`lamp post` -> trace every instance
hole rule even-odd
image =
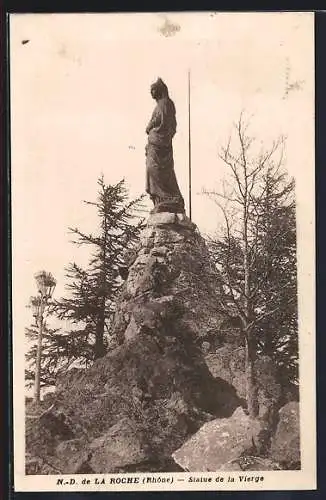
[[[41,367],[42,345],[43,333],[44,319],[43,317],[48,300],[52,297],[54,289],[56,285],[56,281],[50,272],[48,273],[44,271],[40,271],[34,275],[36,281],[38,292],[38,296],[31,298],[31,305],[33,309],[33,315],[35,318],[38,329],[38,337],[36,359],[35,374],[34,397],[34,401],[38,406],[40,402],[40,383]]]

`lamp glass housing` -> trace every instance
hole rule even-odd
[[[37,273],[36,272],[35,277],[38,291],[43,299],[48,299],[52,297],[54,289],[56,285],[56,281],[51,273],[47,273],[46,271],[41,271]]]

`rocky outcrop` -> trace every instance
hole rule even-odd
[[[240,398],[246,398],[245,354],[245,347],[237,347],[232,344],[227,344],[219,348],[213,353],[207,354],[205,357],[207,364],[214,377],[220,377],[234,386]],[[277,379],[276,365],[271,358],[267,356],[258,356],[255,367],[257,376],[259,407],[260,417],[265,418],[270,410],[276,408],[281,398],[281,386]]]
[[[218,277],[216,270],[211,264],[205,243],[194,224],[182,214],[158,213],[151,216],[141,235],[139,245],[126,255],[120,271],[124,280],[111,332],[117,346],[86,370],[77,368],[60,374],[56,390],[49,400],[47,409],[26,419],[26,474],[50,474],[179,471],[277,470],[300,467],[299,424],[298,404],[291,402],[278,411],[285,398],[277,379],[274,364],[268,356],[258,357],[256,364],[258,386],[259,414],[257,419],[251,420],[245,411],[245,352],[237,327],[223,337],[223,318],[217,309]]]
[[[171,458],[172,453],[204,424],[212,419],[230,417],[241,402],[233,386],[221,378],[214,378],[206,364],[198,342],[208,329],[217,328],[221,320],[216,308],[216,273],[210,263],[204,241],[195,226],[183,216],[162,213],[151,216],[134,255],[128,262],[125,271],[126,280],[123,287],[112,331],[117,340],[117,347],[86,370],[78,370],[68,376],[61,376],[55,396],[54,408],[45,416],[27,425],[26,449],[34,458],[38,457],[64,474],[88,470],[94,473],[179,470],[178,466]],[[37,473],[48,473],[41,465]],[[64,424],[49,426],[49,422],[60,422]]]
[[[257,386],[258,392],[257,392],[259,412],[257,418],[259,432],[255,420],[252,425],[252,438],[255,453],[264,456],[269,452],[272,437],[275,431],[278,420],[278,411],[280,407],[282,396],[282,389],[280,384],[277,379],[277,373],[275,364],[270,357],[259,355],[255,363]],[[245,399],[246,395],[245,351],[245,347],[236,347],[232,344],[226,344],[214,353],[206,355],[205,359],[211,372],[215,377],[219,377],[233,385],[236,390],[239,397]]]
[[[231,417],[223,419],[216,419],[207,423],[196,433],[179,449],[174,452],[173,456],[176,462],[185,470],[193,471],[277,470],[300,469],[300,437],[298,403],[290,402],[279,410],[283,397],[282,388],[277,379],[276,367],[271,358],[267,356],[259,356],[256,362],[256,368],[258,391],[259,414],[256,419],[251,419],[242,408],[238,408]],[[245,355],[245,349],[227,343],[212,353],[206,354],[205,359],[212,374],[216,377],[220,377],[235,387],[238,396],[244,398],[246,394]]]
[[[278,461],[283,464],[284,468],[289,469],[296,469],[300,468],[300,431],[299,408],[299,404],[296,402],[290,402],[281,408],[279,412],[279,420],[276,431],[271,444],[271,455],[273,459]]]
[[[173,453],[173,457],[176,462],[183,470],[192,472],[199,471],[226,471],[249,470],[295,470],[300,469],[300,440],[299,407],[298,402],[292,402],[287,404],[279,410],[277,429],[273,431],[273,426],[266,427],[266,422],[263,418],[251,419],[242,408],[238,408],[231,417],[222,419],[215,419],[203,425],[200,430],[196,433],[177,450]],[[268,441],[266,447],[260,448],[267,432]]]
[[[252,446],[252,433],[258,430],[253,429],[253,424],[249,417],[242,408],[238,408],[230,418],[216,419],[203,425],[200,430],[187,441],[181,448],[174,452],[173,457],[176,462],[185,470],[192,472],[197,471],[218,471],[225,464],[231,462],[250,450]]]
[[[218,331],[223,318],[217,309],[216,297],[217,287],[217,278],[216,269],[212,266],[204,240],[200,235],[196,227],[183,215],[167,213],[159,213],[151,216],[140,238],[140,243],[134,254],[134,258],[128,255],[127,262],[129,266],[128,277],[124,287],[114,325],[114,333],[123,344],[125,332],[132,321],[130,328],[134,330],[135,310],[140,310],[141,315],[148,298],[162,298],[163,302],[167,300],[182,307],[183,311],[182,324],[191,331],[194,339],[200,345],[200,339],[205,337],[208,331]]]

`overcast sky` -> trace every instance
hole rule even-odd
[[[64,266],[70,261],[84,262],[86,253],[70,244],[69,226],[92,232],[96,219],[91,208],[83,206],[82,200],[95,200],[98,176],[103,172],[106,183],[113,183],[125,177],[133,196],[144,192],[145,166],[144,149],[146,140],[145,129],[154,105],[149,93],[149,86],[159,75],[165,80],[176,105],[178,128],[174,143],[176,174],[185,199],[188,204],[188,153],[187,70],[191,69],[191,110],[193,219],[203,233],[214,230],[219,219],[214,206],[199,194],[202,189],[218,186],[224,174],[223,167],[217,157],[218,149],[226,143],[233,124],[243,109],[252,116],[251,131],[266,145],[282,133],[287,135],[286,166],[297,182],[298,213],[302,240],[312,237],[313,213],[311,209],[314,173],[313,18],[312,14],[269,13],[223,14],[206,13],[202,14],[115,14],[13,15],[10,20],[12,141],[13,286],[15,333],[20,336],[32,315],[25,307],[30,295],[35,294],[34,273],[41,269],[52,272],[58,281],[55,296],[60,297],[64,292]]]

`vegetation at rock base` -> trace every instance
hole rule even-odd
[[[257,355],[261,353],[271,356],[278,366],[280,378],[296,383],[298,378],[297,299],[295,202],[294,195],[294,180],[288,178],[283,167],[284,139],[280,138],[267,150],[257,146],[257,141],[247,133],[248,127],[242,115],[235,126],[235,137],[230,138],[226,147],[222,148],[220,157],[229,170],[229,177],[225,179],[223,192],[205,192],[216,203],[224,218],[223,228],[215,235],[208,240],[211,256],[220,273],[221,284],[218,299],[220,309],[233,321],[237,318],[246,348],[247,398],[250,414],[256,416],[258,412],[257,385],[254,366]]]

